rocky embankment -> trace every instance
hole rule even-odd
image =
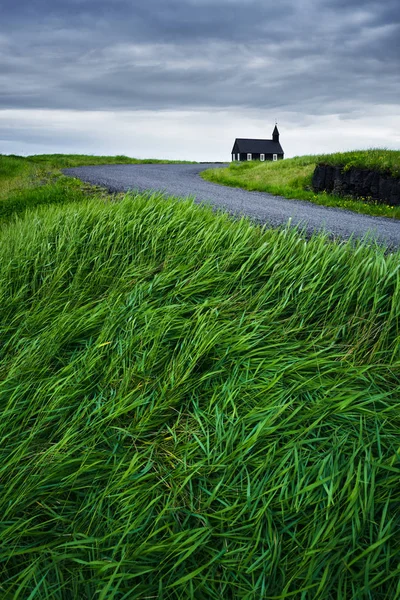
[[[351,196],[356,198],[369,199],[375,200],[384,204],[396,205],[400,205],[400,178],[395,178],[390,175],[367,169],[353,168],[346,169],[342,166],[335,166],[321,164],[317,165],[313,175],[312,184],[314,191],[318,192],[325,191],[341,196]]]

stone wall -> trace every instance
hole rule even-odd
[[[332,166],[320,164],[317,165],[313,175],[312,184],[314,191],[318,192],[325,191],[341,196],[351,196],[356,198],[373,199],[383,204],[400,205],[400,179],[389,175],[366,169],[352,168],[345,171],[342,166]]]

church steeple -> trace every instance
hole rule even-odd
[[[272,136],[273,142],[278,142],[279,144],[279,132],[277,126],[277,124],[275,124],[275,128],[274,128]]]

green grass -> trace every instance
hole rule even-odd
[[[13,155],[0,155],[0,222],[8,219],[13,215],[42,204],[63,204],[73,201],[79,201],[94,193],[100,195],[100,189],[69,177],[62,175],[61,169],[70,167],[107,164],[176,163],[181,163],[186,161],[172,161],[152,159],[136,159],[123,156],[114,156],[56,155],[34,155],[27,158]]]
[[[399,254],[386,254],[381,247],[329,242],[322,234],[307,241],[294,229],[260,229],[244,219],[237,221],[190,202],[136,194],[116,204],[92,201],[39,207],[3,226],[0,231],[0,483],[1,540],[0,563],[0,597],[7,599],[207,599],[391,600],[400,597],[399,479],[400,303]]]
[[[325,155],[314,155],[297,157],[276,162],[255,162],[231,163],[227,169],[212,169],[202,172],[201,176],[206,180],[225,185],[242,188],[254,191],[263,191],[288,198],[306,200],[320,205],[337,207],[361,213],[400,219],[400,208],[382,204],[372,201],[357,200],[349,197],[345,198],[324,193],[315,193],[312,189],[311,182],[316,163],[343,165],[346,169],[354,166],[374,169],[389,173],[393,176],[400,176],[400,151],[379,150],[374,149],[366,151],[358,151]]]
[[[131,158],[123,155],[115,156],[101,156],[79,155],[71,155],[59,154],[47,155],[34,155],[26,158],[35,164],[42,165],[48,165],[59,169],[64,168],[93,165],[114,164],[147,164],[151,163],[164,164],[196,164],[191,161],[177,161],[151,158],[149,159],[141,159]]]
[[[88,194],[95,192],[99,194],[99,190],[93,189],[88,185],[68,177],[63,176],[54,163],[49,160],[45,165],[36,163],[29,158],[0,155],[0,223],[10,220],[14,215],[23,213],[39,205],[58,204],[64,205],[72,201],[81,201],[87,198]]]
[[[35,173],[37,169],[43,168],[53,171],[59,169],[93,165],[114,164],[138,164],[147,163],[170,164],[194,164],[189,161],[176,161],[157,159],[138,159],[125,156],[102,156],[55,154],[35,155],[24,157],[13,155],[0,155],[0,175],[2,179],[7,176],[14,177],[21,174],[25,171]]]
[[[320,156],[318,162],[322,162],[329,165],[343,166],[347,170],[353,167],[364,169],[370,169],[378,172],[387,174],[400,179],[400,151],[388,150],[375,148],[364,151],[355,151],[340,153],[329,154]]]

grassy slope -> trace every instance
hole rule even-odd
[[[364,151],[355,151],[322,155],[318,156],[318,162],[333,165],[343,166],[347,169],[354,167],[373,170],[390,175],[394,177],[400,178],[400,151],[388,150],[375,148]]]
[[[71,187],[68,205],[24,206],[28,213],[2,225],[0,232],[0,507],[0,596],[7,599],[144,598],[261,598],[344,599],[397,598],[400,551],[398,506],[400,349],[399,339],[400,295],[399,254],[385,255],[381,248],[335,244],[318,235],[306,242],[293,229],[263,230],[242,219],[239,223],[208,208],[158,197],[128,196],[117,204],[87,200],[83,190]],[[47,183],[48,203],[60,182]],[[28,192],[40,193],[32,180]]]
[[[50,165],[58,169],[81,166],[109,164],[146,164],[150,163],[167,164],[194,164],[190,161],[177,161],[149,158],[151,159],[141,159],[131,158],[123,155],[115,156],[101,156],[79,155],[73,155],[56,154],[52,155],[35,155],[28,157],[31,162],[38,165]]]
[[[110,164],[162,163],[174,162],[154,159],[141,160],[122,156],[116,156],[112,157],[106,156],[70,155],[64,155],[56,154],[54,155],[35,155],[27,157],[23,157],[12,155],[0,155],[0,199],[2,199],[11,192],[17,189],[24,189],[31,185],[40,183],[43,179],[47,179],[56,175],[60,175],[59,170],[65,168],[79,166]]]
[[[326,155],[302,156],[273,163],[269,162],[233,163],[226,169],[213,169],[205,171],[201,174],[204,179],[221,184],[253,190],[264,191],[289,198],[308,200],[314,203],[327,206],[334,206],[366,214],[396,218],[400,218],[400,208],[348,198],[342,198],[324,193],[316,194],[311,189],[311,181],[313,172],[317,163],[336,164],[369,168],[390,172],[394,177],[400,173],[400,151],[370,150]]]
[[[113,156],[64,155],[57,154],[53,155],[33,155],[26,158],[12,155],[0,155],[0,220],[9,219],[12,215],[41,204],[63,204],[73,201],[79,201],[94,193],[98,195],[102,193],[100,189],[69,177],[63,176],[60,170],[69,167],[108,164],[171,163],[185,163],[185,161],[172,161],[153,159],[136,159],[123,156]]]

